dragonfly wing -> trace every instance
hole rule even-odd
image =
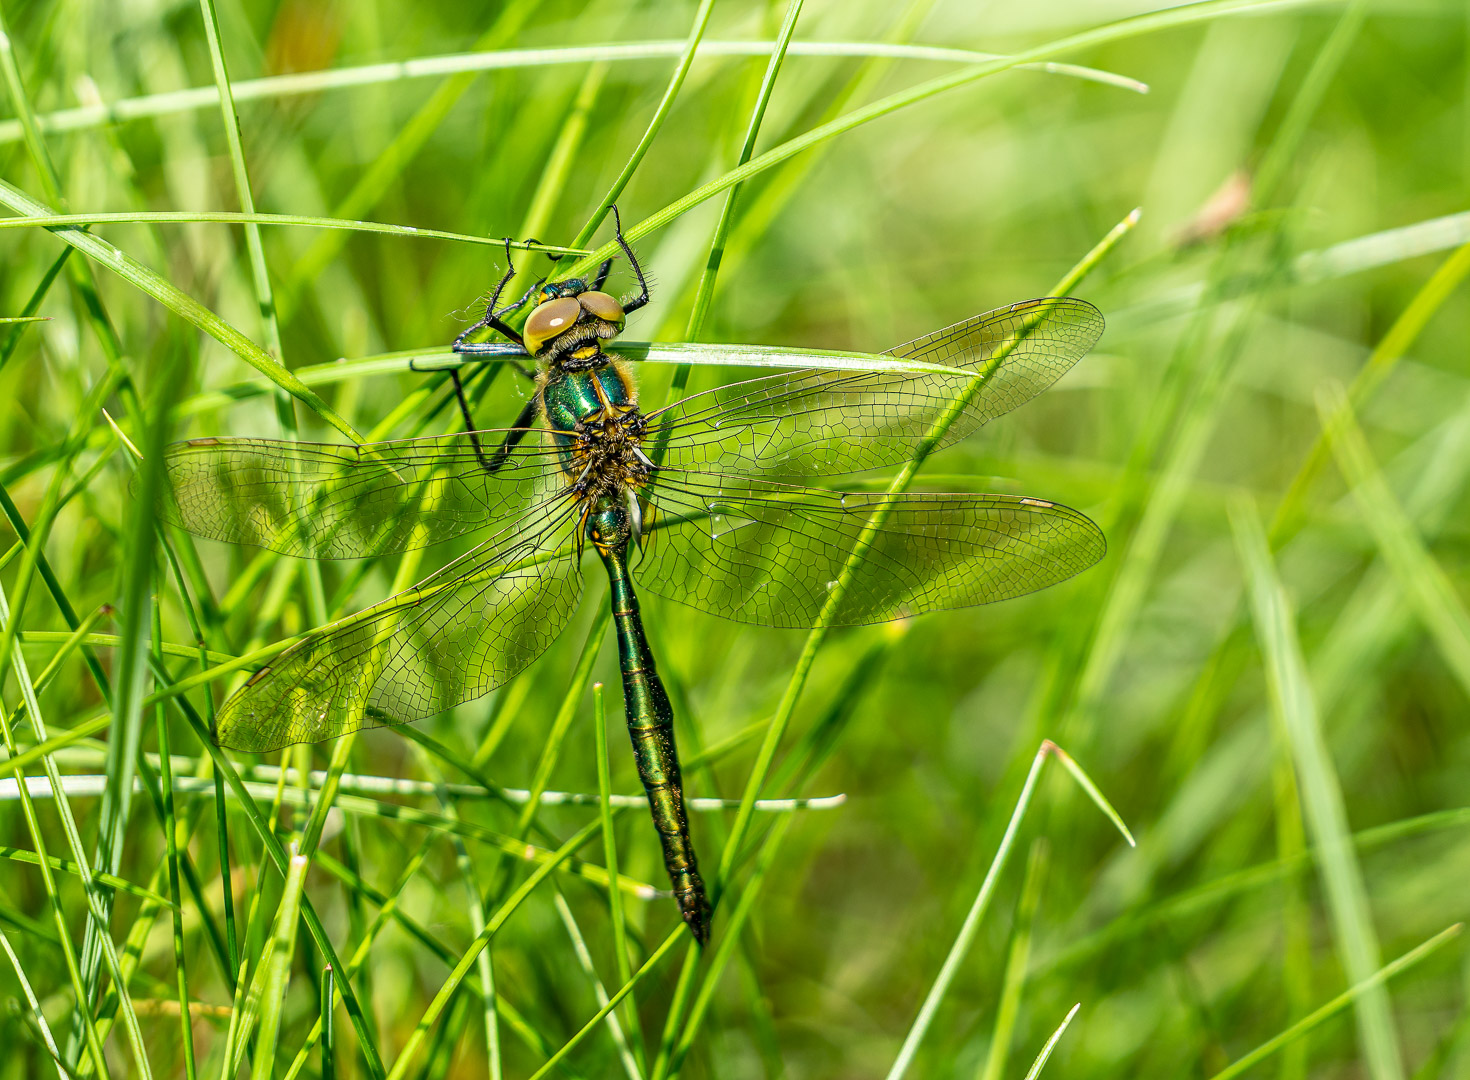
[[[166,449],[165,470],[170,483],[158,506],[160,517],[199,536],[268,548],[288,555],[327,559],[366,557],[421,547],[511,521],[529,508],[543,478],[556,473],[555,455],[534,436],[515,448],[493,473],[485,469],[467,435],[359,445],[317,444],[250,438],[204,438],[174,444]],[[514,430],[477,432],[489,455]]]
[[[636,573],[643,586],[660,595],[733,620],[774,627],[809,628],[825,616],[831,625],[856,625],[1008,599],[1053,585],[1095,564],[1106,551],[1102,531],[1082,513],[1052,502],[1009,495],[839,493],[730,478],[660,481],[649,496],[654,512]],[[859,542],[870,545],[854,568],[846,565]],[[887,518],[870,532],[873,515],[887,503]]]
[[[861,471],[906,461],[934,426],[955,412],[940,445],[947,445],[1040,394],[1088,352],[1102,334],[1103,318],[1093,305],[1073,298],[1043,298],[989,312],[899,346],[890,355],[954,369],[950,372],[805,369],[741,382],[692,396],[653,416],[652,442],[666,444],[664,460],[671,465],[765,478],[794,478]]]
[[[559,498],[539,508],[533,521],[521,521],[410,589],[354,615],[312,632],[257,673],[225,703],[216,719],[215,736],[221,747],[261,753],[294,743],[317,742],[363,728],[422,719],[489,692],[533,662],[559,634],[575,609],[582,585],[574,545],[577,511]]]

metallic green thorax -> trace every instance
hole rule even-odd
[[[640,448],[644,426],[628,376],[599,349],[572,370],[554,363],[542,378],[541,393],[543,414],[562,453],[564,469],[583,508],[583,536],[597,551],[607,570],[622,673],[626,717],[637,765],[663,849],[665,864],[684,920],[701,944],[708,940],[710,912],[688,828],[673,729],[673,709],[658,674],[642,622],[628,563],[630,543],[639,531],[641,514],[637,490],[654,467]]]

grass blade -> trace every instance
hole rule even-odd
[[[1389,979],[1420,962],[1458,936],[1464,925],[1457,922],[1360,981],[1300,1021],[1214,1075],[1210,1080],[1233,1080],[1258,1063],[1284,1047],[1290,1045],[1339,1012],[1358,1001],[1366,994],[1382,987]]]
[[[1025,1080],[1036,1080],[1065,1031],[1081,1007],[1081,1003],[1077,1003],[1069,1011],[1059,1026],[1048,1039],[1026,1075]]]
[[[300,400],[349,439],[362,442],[361,436],[320,397],[239,330],[155,272],[110,243],[77,228],[56,228],[51,230],[64,241],[156,300],[170,310],[220,342],[286,392]],[[53,214],[53,210],[6,182],[0,180],[0,202],[17,213],[32,217]]]
[[[1231,519],[1246,577],[1260,647],[1265,658],[1273,715],[1285,731],[1296,765],[1308,826],[1319,855],[1319,864],[1338,947],[1349,980],[1365,987],[1354,1001],[1366,1067],[1373,1080],[1402,1080],[1401,1052],[1387,993],[1380,983],[1369,982],[1380,965],[1378,942],[1362,876],[1351,841],[1343,795],[1322,730],[1316,704],[1307,676],[1290,603],[1273,566],[1265,533],[1252,506],[1238,501],[1232,508]]]
[[[1318,394],[1318,411],[1330,445],[1359,505],[1364,522],[1377,543],[1379,551],[1437,645],[1443,659],[1466,692],[1470,694],[1470,617],[1453,583],[1427,547],[1378,468],[1365,437],[1354,416],[1351,404],[1340,384],[1326,384]]]
[[[974,940],[993,893],[995,885],[1007,861],[1046,759],[1052,755],[1061,758],[1060,749],[1046,739],[1035,754],[1003,836],[970,909],[901,1046],[893,1064],[886,1075],[888,1080],[900,1080],[913,1062],[920,1044]],[[1080,769],[1068,768],[1073,777],[1084,776]]]
[[[301,910],[301,899],[309,858],[296,852],[293,844],[290,856],[285,888],[277,913],[274,937],[274,948],[269,959],[260,1014],[258,1048],[251,1074],[253,1080],[268,1080],[275,1075],[274,1063],[282,1012],[295,950],[296,936]]]
[[[594,741],[605,866],[610,880],[617,881],[619,877],[617,844],[612,805],[609,750],[607,736],[604,687],[602,683],[593,683]],[[632,974],[628,949],[622,890],[608,889],[609,914],[616,971],[620,986],[630,984]],[[636,1063],[640,1072],[647,1066],[641,1028],[638,1023],[636,998],[629,992],[623,1006],[623,1027],[631,1035]]]
[[[1000,1002],[998,1006],[988,1055],[978,1075],[979,1080],[1000,1080],[1004,1073],[1027,973],[1033,924],[1039,904],[1049,858],[1049,847],[1044,837],[1038,837],[1032,842],[1017,908],[1002,983]],[[1063,1026],[1072,1019],[1070,1012]],[[1049,1046],[1043,1049],[1044,1055],[1049,1053]]]

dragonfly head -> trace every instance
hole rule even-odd
[[[546,356],[551,359],[580,346],[616,337],[625,328],[624,306],[610,294],[589,288],[583,279],[573,278],[541,286],[540,300],[527,319],[521,333],[527,350],[532,356]]]

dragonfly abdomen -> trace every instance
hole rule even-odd
[[[637,766],[660,839],[666,868],[684,920],[701,945],[708,940],[710,911],[688,827],[673,728],[673,709],[657,672],[626,561],[632,528],[624,501],[611,497],[600,499],[587,520],[587,538],[597,549],[609,575],[612,608],[618,641],[627,723]]]

